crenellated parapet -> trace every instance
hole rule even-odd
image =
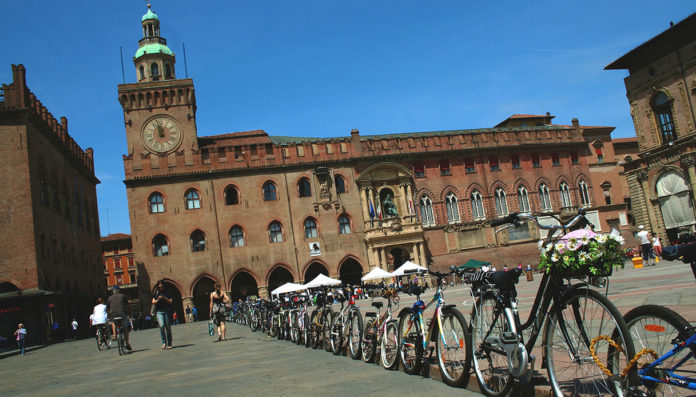
[[[140,84],[125,84],[119,85],[118,93],[121,106],[126,114],[133,111],[137,111],[159,109],[167,109],[174,106],[185,106],[191,108],[193,112],[190,117],[195,117],[196,104],[195,93],[191,79],[181,79],[179,80],[170,80],[151,83],[145,88]]]
[[[0,112],[6,111],[25,110],[38,117],[45,128],[41,129],[60,141],[65,148],[82,164],[94,175],[94,169],[93,150],[90,148],[83,150],[68,133],[68,122],[66,117],[61,117],[59,121],[54,117],[35,95],[29,89],[26,84],[26,68],[21,64],[17,65],[12,65],[13,77],[13,84],[2,84],[2,96],[0,100]]]

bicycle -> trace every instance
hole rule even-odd
[[[387,299],[387,308],[383,314],[381,314],[382,302],[371,302],[371,306],[376,308],[379,312],[367,312],[365,315],[365,322],[361,347],[363,361],[369,363],[374,361],[378,343],[380,346],[381,365],[388,370],[394,370],[398,364],[398,351],[399,347],[398,338],[398,328],[396,320],[392,320],[392,305],[399,303],[398,289],[391,287],[375,287],[365,286],[365,288],[372,289],[381,289],[383,298]]]
[[[444,382],[449,386],[462,387],[467,383],[469,377],[471,342],[468,331],[468,324],[461,312],[452,305],[446,305],[444,293],[447,284],[445,279],[452,275],[461,276],[464,272],[452,266],[449,273],[443,273],[432,271],[426,271],[437,278],[436,292],[427,304],[421,300],[420,296],[427,288],[420,286],[403,287],[404,292],[416,296],[416,301],[411,308],[403,308],[399,315],[399,320],[400,360],[404,373],[415,374],[419,372],[423,363],[424,353],[429,346],[431,342],[435,342],[437,351],[437,363]],[[437,305],[429,322],[424,324],[423,312],[434,303]],[[434,349],[430,346],[428,362],[432,356]],[[427,327],[427,333],[423,332]]]
[[[328,290],[326,287],[319,289],[314,298],[317,308],[312,312],[310,320],[310,334],[311,344],[314,349],[318,349],[323,341],[323,349],[330,352],[330,326],[333,316],[333,312],[331,308],[332,297],[328,295]]]
[[[641,349],[639,353],[637,373],[638,380],[628,388],[629,396],[640,396],[682,395],[689,390],[696,390],[696,377],[687,376],[696,372],[696,329],[691,326],[689,322],[677,313],[666,307],[654,305],[643,305],[635,308],[626,313],[624,318],[635,347]],[[692,270],[696,268],[696,243],[679,246],[667,246],[663,252],[663,258],[670,260],[678,259],[691,264]]]
[[[331,349],[334,355],[340,354],[343,350],[344,340],[348,342],[348,348],[351,358],[359,360],[361,351],[360,351],[363,328],[363,322],[359,307],[356,305],[355,300],[357,296],[350,291],[346,291],[348,296],[348,304],[344,309],[345,294],[339,294],[338,299],[341,305],[341,310],[334,315],[331,330],[331,335],[330,339]]]
[[[612,394],[622,396],[622,387],[626,379],[608,375],[596,363],[604,363],[610,372],[624,368],[635,352],[625,323],[619,311],[605,296],[594,290],[586,282],[572,283],[571,278],[588,278],[588,274],[567,274],[544,272],[528,320],[522,325],[519,318],[516,286],[522,269],[514,269],[506,272],[478,272],[466,281],[471,284],[471,294],[475,301],[471,319],[472,360],[477,381],[482,391],[489,396],[502,396],[508,392],[514,378],[523,383],[529,383],[536,358],[530,354],[539,335],[542,334],[542,368],[546,368],[554,395]],[[521,224],[522,219],[534,221],[539,227],[550,231],[546,242],[552,242],[555,231],[563,231],[589,223],[581,212],[565,225],[557,218],[559,225],[543,225],[531,214],[511,214],[503,220],[491,222],[492,227],[509,224],[495,231]],[[590,349],[595,337],[613,335],[613,340],[620,348],[608,347]],[[525,341],[523,331],[529,331],[529,338]]]
[[[97,324],[96,327],[96,334],[95,334],[97,346],[99,351],[101,351],[105,348],[110,349],[112,345],[112,341],[106,324]]]
[[[127,348],[127,346],[124,335],[125,331],[123,323],[128,317],[115,317],[111,320],[116,324],[115,331],[116,329],[116,339],[118,348],[119,356],[126,354],[130,352]]]

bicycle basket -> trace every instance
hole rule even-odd
[[[569,278],[602,277],[611,276],[614,266],[623,265],[624,257],[621,247],[623,240],[620,236],[611,234],[607,235],[598,235],[588,230],[582,229],[569,233],[553,244],[549,243],[542,249],[539,268],[556,277]]]

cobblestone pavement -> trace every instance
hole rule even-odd
[[[473,392],[453,389],[436,380],[407,375],[400,371],[388,372],[377,365],[369,364],[317,350],[308,349],[253,333],[246,326],[230,325],[227,342],[214,342],[215,337],[207,336],[207,322],[173,326],[175,349],[162,351],[158,330],[152,329],[132,333],[133,353],[120,357],[115,349],[99,352],[91,339],[30,348],[25,356],[6,354],[0,363],[4,377],[0,385],[0,395],[101,395],[161,393],[184,395],[219,393],[233,395],[261,395],[273,393],[287,396],[400,395],[407,394],[422,395],[427,393],[477,395]],[[696,282],[689,266],[680,262],[663,262],[652,267],[618,270],[611,278],[609,296],[623,314],[637,305],[649,303],[668,306],[696,325]],[[521,313],[524,319],[533,302],[541,275],[537,273],[533,282],[521,280],[518,287]],[[448,303],[457,305],[468,319],[472,300],[465,286],[452,286],[445,291]],[[402,296],[401,308],[413,303],[414,297]],[[365,309],[370,303],[364,299],[360,304]],[[430,289],[422,299],[429,297]]]

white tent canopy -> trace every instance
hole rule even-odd
[[[320,274],[308,283],[302,286],[305,288],[313,288],[323,286],[340,285],[342,281],[328,277],[322,274]]]
[[[392,276],[403,276],[407,273],[405,272],[414,273],[420,271],[427,271],[427,268],[421,266],[412,262],[408,261],[404,263],[397,269],[392,273]]]
[[[363,281],[374,280],[379,279],[390,278],[392,277],[392,273],[390,273],[380,268],[376,267],[375,268],[363,277],[360,279]]]
[[[305,289],[306,287],[303,285],[289,282],[287,283],[282,285],[275,289],[271,292],[271,295],[279,295],[279,294],[292,292]]]

